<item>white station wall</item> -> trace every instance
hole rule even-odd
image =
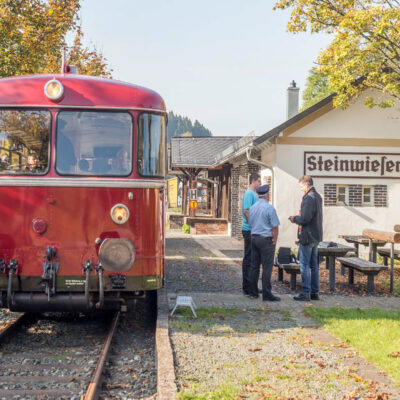
[[[314,185],[323,198],[324,192],[324,184],[342,184],[387,185],[388,191],[388,207],[367,207],[333,206],[324,207],[324,240],[331,241],[343,241],[338,239],[339,234],[360,235],[365,228],[379,229],[392,231],[394,225],[400,223],[400,208],[399,204],[400,194],[400,180],[392,179],[381,179],[333,178],[314,178]],[[319,151],[326,152],[360,152],[360,147],[340,146],[327,146],[275,145],[276,156],[274,202],[281,223],[278,246],[295,247],[295,241],[297,237],[297,226],[288,221],[289,216],[298,214],[303,194],[300,190],[298,180],[304,173],[304,152],[315,152]],[[395,149],[381,147],[378,152],[385,153],[400,152]],[[377,152],[377,148],[363,147],[361,151],[369,153]]]

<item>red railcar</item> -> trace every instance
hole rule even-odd
[[[123,306],[126,298],[162,287],[164,270],[164,208],[166,129],[166,111],[163,99],[156,93],[145,88],[112,80],[70,74],[25,76],[0,79],[0,286],[2,307],[23,311],[85,311]]]

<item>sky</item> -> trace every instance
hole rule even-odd
[[[130,0],[83,0],[80,15],[86,45],[94,46],[104,54],[113,70],[113,78],[151,88],[160,94],[166,102],[167,110],[200,122],[216,136],[241,136],[253,132],[257,135],[265,133],[286,120],[286,90],[292,80],[303,90],[310,69],[314,65],[319,52],[329,43],[329,36],[307,34],[294,34],[286,32],[286,25],[290,15],[289,11],[273,10],[274,0],[201,0],[154,0],[150,2]]]

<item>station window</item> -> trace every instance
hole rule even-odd
[[[143,176],[158,177],[165,177],[165,142],[166,128],[165,119],[163,116],[155,114],[146,114],[144,113],[139,116],[138,125],[138,173]]]
[[[374,204],[374,190],[373,186],[364,186],[363,184],[362,189],[362,205],[365,206],[373,206]]]
[[[27,175],[43,175],[48,171],[49,161],[49,145],[51,125],[51,113],[45,110],[20,110],[0,109],[0,174]]]
[[[348,186],[346,185],[337,185],[336,188],[336,201],[337,205],[348,205],[348,193]]]

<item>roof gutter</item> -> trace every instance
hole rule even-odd
[[[271,172],[271,185],[273,188],[275,178],[274,174],[274,170],[272,166],[269,165],[258,160],[254,159],[250,157],[251,153],[251,151],[254,146],[252,146],[246,148],[246,152],[247,160],[250,162],[270,170]],[[273,198],[274,197],[270,198],[271,204],[274,205],[274,201]]]

